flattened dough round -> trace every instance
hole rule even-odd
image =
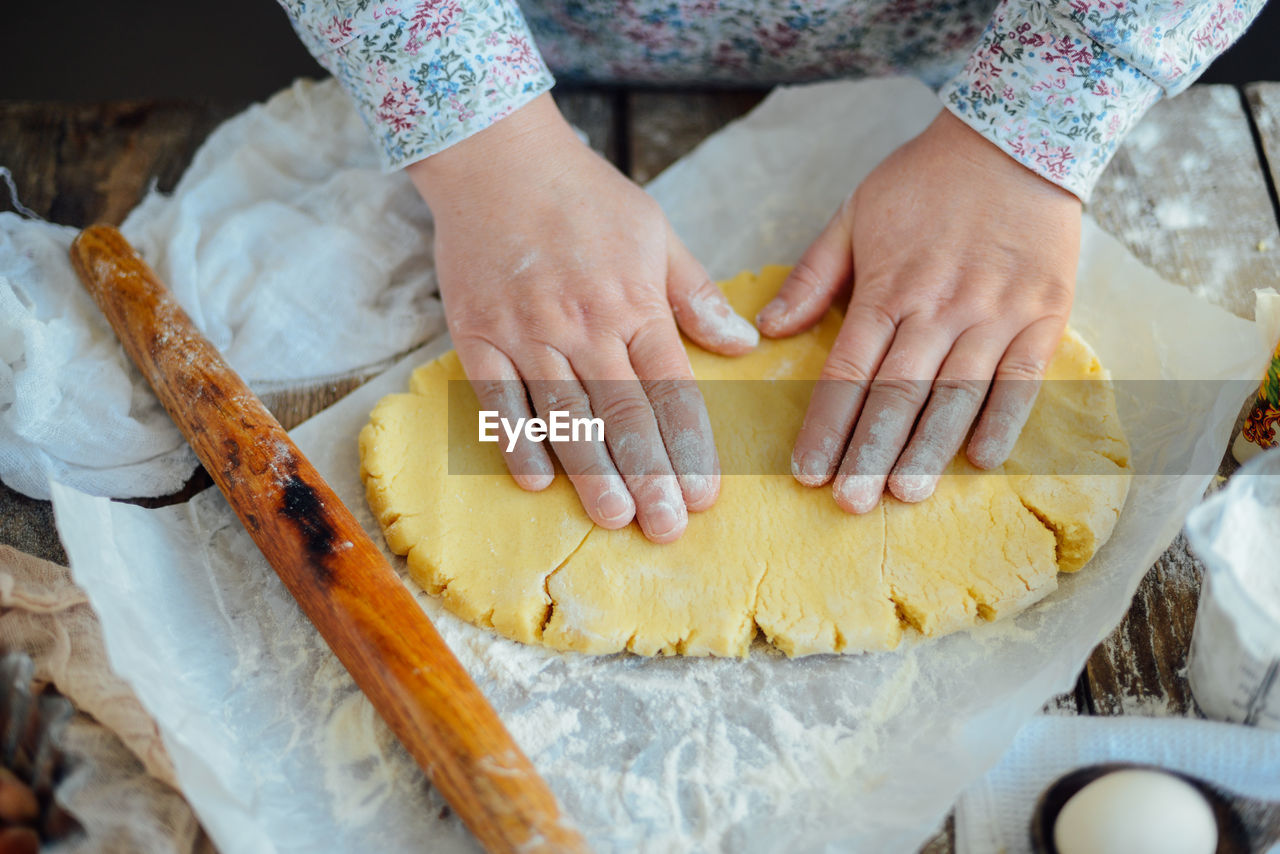
[[[672,545],[651,545],[634,524],[617,532],[592,525],[563,473],[543,493],[524,492],[503,471],[497,445],[476,442],[453,449],[492,474],[449,474],[449,408],[473,425],[478,406],[468,390],[462,413],[457,383],[450,401],[449,381],[466,378],[453,351],[415,371],[408,393],[388,396],[376,406],[358,441],[368,499],[392,550],[407,557],[412,576],[458,616],[519,641],[596,654],[617,653],[745,656],[757,630],[788,655],[891,650],[909,626],[930,637],[1017,613],[1055,589],[1057,572],[1078,570],[1110,536],[1129,485],[1128,448],[1104,371],[1085,342],[1069,331],[1049,367],[1047,382],[1010,460],[1000,469],[982,473],[957,456],[931,499],[910,505],[887,496],[874,512],[854,517],[839,510],[827,489],[807,489],[788,475],[724,475],[719,502],[708,512],[691,514],[686,534]],[[724,471],[783,471],[804,413],[811,382],[777,383],[778,394],[759,394],[759,383],[703,383]],[[816,379],[842,319],[834,309],[814,329],[790,340],[768,341],[743,358],[720,357],[687,345],[698,379]],[[721,284],[737,312],[751,318],[776,292],[788,268],[771,267]]]

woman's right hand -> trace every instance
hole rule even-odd
[[[482,407],[511,420],[567,410],[572,417],[600,417],[604,422],[604,442],[539,443],[520,440],[505,456],[508,469],[522,488],[539,491],[552,482],[554,471],[548,451],[555,452],[593,522],[607,528],[622,528],[635,517],[649,540],[666,543],[679,537],[687,525],[687,511],[710,508],[719,493],[719,465],[705,408],[676,327],[705,349],[728,355],[745,354],[759,341],[754,327],[735,313],[702,267],[677,238],[656,202],[578,139],[547,94],[477,134],[406,169],[435,216],[437,273],[453,342]]]

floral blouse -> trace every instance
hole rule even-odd
[[[666,83],[778,83],[901,73],[913,74],[936,88],[945,107],[1026,167],[1085,199],[1120,141],[1158,97],[1178,93],[1245,30],[1265,0],[762,0],[526,0],[518,5],[514,0],[281,0],[305,45],[350,93],[379,144],[389,170],[434,154],[483,129],[552,87],[552,71],[571,80]]]

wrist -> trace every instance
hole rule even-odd
[[[582,144],[561,114],[549,94],[543,94],[495,123],[445,150],[405,167],[406,172],[423,198],[437,216],[468,205],[471,199],[493,192],[503,192],[514,178],[553,181],[554,153]]]
[[[1055,4],[1020,0],[1000,0],[965,67],[942,86],[939,94],[946,108],[1016,161],[1085,201],[1120,141],[1162,94],[1159,84],[1096,41],[1071,16],[1060,13]]]
[[[1014,182],[1028,191],[1043,195],[1046,199],[1070,203],[1073,207],[1083,208],[1078,196],[1021,162],[949,110],[944,108],[929,126],[925,133],[932,135],[940,150],[962,158],[982,171],[1006,181]]]

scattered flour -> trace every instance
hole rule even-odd
[[[535,249],[526,253],[512,270],[510,275],[514,278],[526,272],[537,262],[539,256]]]
[[[1194,201],[1184,197],[1163,199],[1156,206],[1154,212],[1157,221],[1162,228],[1180,230],[1206,225],[1204,210],[1196,207]]]

